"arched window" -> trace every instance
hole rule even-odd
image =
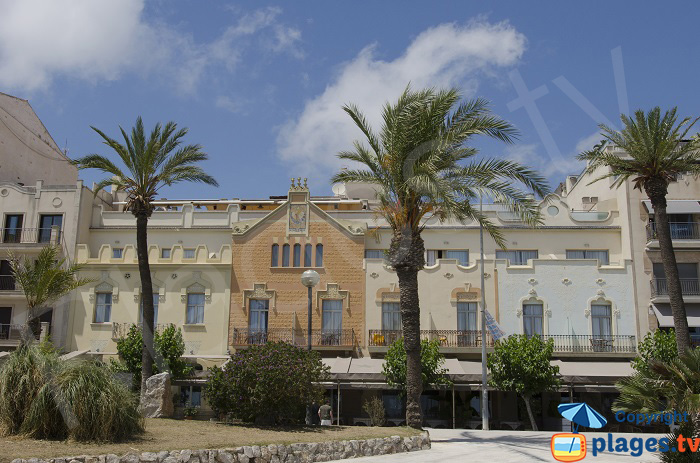
[[[271,266],[276,268],[279,264],[279,255],[278,257],[279,252],[279,248],[278,244],[274,244],[272,245],[271,254]]]
[[[304,256],[304,267],[311,267],[312,265],[312,245],[308,243],[305,245]]]
[[[289,267],[290,259],[290,248],[289,244],[284,244],[282,250],[282,267]]]
[[[296,267],[300,267],[301,263],[301,245],[297,243],[298,244],[294,244],[293,249],[293,266]]]
[[[543,336],[543,304],[539,303],[525,303],[523,306],[523,322],[524,334],[527,336]]]
[[[316,245],[315,266],[318,267],[323,267],[323,246],[322,244],[318,244]]]

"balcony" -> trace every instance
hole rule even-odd
[[[681,289],[683,296],[700,296],[700,281],[696,278],[680,278]],[[668,296],[668,283],[666,278],[655,278],[650,282],[651,288],[651,297]]]
[[[23,245],[46,244],[60,244],[62,232],[58,226],[50,228],[6,228],[0,229],[0,245]]]
[[[116,323],[112,323],[112,339],[115,341],[126,338],[132,326],[138,326],[139,328],[143,327],[141,323],[137,324],[131,323],[118,323],[114,322]],[[172,324],[156,324],[155,329],[157,333],[161,333],[166,328]]]
[[[245,328],[233,328],[233,334],[232,345],[238,347],[264,344],[268,342],[284,342],[301,347],[308,346],[308,330],[291,329],[279,329],[253,330]],[[311,339],[312,347],[322,349],[332,350],[340,348],[347,348],[352,349],[356,344],[356,337],[353,329],[348,330],[311,330]]]
[[[27,330],[28,330],[27,326],[22,324],[0,324],[0,346],[16,346],[22,338],[24,333],[28,334]]]
[[[684,222],[669,222],[671,236],[672,240],[700,240],[700,223]],[[658,239],[656,231],[656,227],[654,223],[651,223],[646,226],[647,241],[652,241]]]
[[[17,290],[15,279],[14,275],[0,275],[0,291],[13,291]]]
[[[548,335],[541,337],[545,340],[552,339],[554,344],[554,352],[560,354],[599,353],[636,354],[636,337],[632,335],[603,335],[599,336],[585,335]],[[469,348],[481,348],[481,333],[477,330],[471,331],[449,330],[422,330],[420,333],[421,339],[437,340],[442,351],[467,352]],[[392,343],[401,338],[402,331],[369,330],[369,347],[379,351],[389,347]],[[488,333],[486,347],[493,347],[495,343]]]
[[[458,348],[481,347],[481,332],[478,330],[420,330],[420,336],[421,340],[437,340],[441,348]],[[403,336],[401,330],[369,330],[369,347],[388,347]],[[490,335],[487,332],[487,347],[492,347],[494,343]]]

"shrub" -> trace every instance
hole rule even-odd
[[[365,400],[363,404],[363,410],[368,414],[372,426],[384,426],[385,422],[385,410],[383,401],[375,396],[370,399]]]
[[[153,369],[154,374],[161,372],[160,365],[170,372],[173,378],[178,379],[188,376],[192,371],[192,366],[182,359],[185,348],[181,330],[171,324],[160,332],[155,332],[154,341],[156,353]],[[114,372],[129,372],[132,376],[132,387],[134,391],[139,390],[141,385],[142,357],[143,344],[141,327],[133,324],[125,337],[117,341],[117,351],[119,355],[119,362],[111,361],[111,367]]]
[[[436,340],[431,341],[425,340],[421,340],[421,354],[422,378],[423,388],[426,389],[430,386],[438,385],[451,386],[452,383],[447,376],[447,370],[443,366],[445,359],[439,350],[439,342]],[[385,357],[383,367],[383,374],[387,377],[387,382],[390,386],[398,388],[401,395],[405,397],[406,389],[406,354],[403,339],[398,339],[389,348]]]
[[[63,361],[53,352],[42,351],[37,345],[24,345],[12,354],[0,370],[0,425],[4,434],[24,434],[35,438],[56,439],[70,438],[80,441],[115,441],[131,437],[144,431],[144,422],[138,410],[138,398],[112,376],[110,370],[93,361]]]
[[[657,329],[653,332],[647,333],[642,341],[638,345],[639,356],[632,361],[633,368],[637,371],[648,371],[650,362],[657,360],[666,363],[670,362],[678,357],[678,352],[676,343],[675,332],[673,329],[666,331]]]
[[[252,346],[248,349],[236,352],[222,368],[212,368],[210,378],[205,388],[204,394],[211,408],[220,415],[229,414],[234,418],[249,422],[268,423],[303,423],[306,405],[323,400],[324,391],[319,383],[328,379],[329,368],[323,364],[318,353],[309,351],[284,343],[271,342],[260,346]]]

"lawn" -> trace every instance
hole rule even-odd
[[[331,440],[349,440],[391,436],[398,435],[402,437],[416,435],[418,431],[404,427],[353,427],[347,426],[335,427],[266,427],[216,424],[211,422],[161,419],[147,419],[146,424],[146,433],[138,439],[117,443],[83,443],[71,441],[52,441],[29,439],[14,436],[8,437],[0,437],[0,462],[9,462],[15,458],[48,458],[81,455],[117,454],[121,455],[131,452],[155,452],[163,450],[231,448],[246,445],[277,444],[285,444],[301,442],[319,442]]]

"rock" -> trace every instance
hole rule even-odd
[[[143,416],[149,418],[173,417],[174,407],[172,399],[170,374],[166,372],[154,375],[147,379],[146,384],[146,392],[141,398],[140,409]]]
[[[158,460],[158,456],[156,453],[150,452],[145,452],[140,454],[140,461],[143,463],[150,463],[157,462]]]
[[[105,462],[108,463],[119,463],[120,459],[119,458],[116,454],[107,454],[105,457]]]

